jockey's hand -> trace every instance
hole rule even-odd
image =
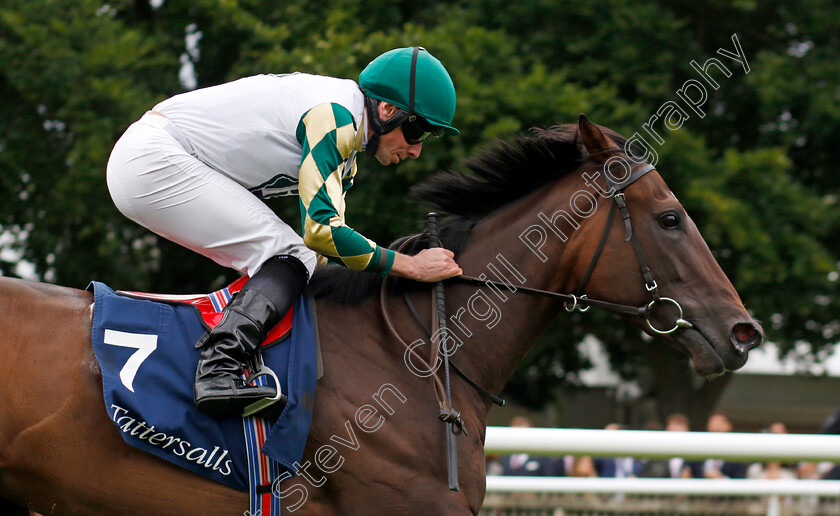
[[[462,274],[462,270],[454,260],[454,253],[444,248],[429,248],[421,251],[416,255],[408,255],[397,253],[390,274],[424,282],[436,282],[454,276]]]

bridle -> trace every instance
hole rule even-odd
[[[661,335],[668,335],[680,329],[690,329],[694,325],[685,319],[682,307],[675,299],[661,295],[633,226],[626,200],[624,190],[645,175],[656,169],[650,164],[643,164],[630,172],[627,178],[621,181],[613,180],[606,164],[604,179],[613,201],[597,247],[580,283],[574,294],[566,294],[465,275],[450,278],[446,281],[459,281],[481,286],[505,287],[511,292],[545,296],[563,301],[565,310],[570,313],[577,311],[583,313],[594,307],[617,314],[643,318],[651,332]],[[624,223],[626,235],[624,241],[631,241],[646,287],[652,298],[648,303],[638,306],[617,303],[589,298],[585,293],[586,286],[606,244],[616,209],[620,214]],[[387,309],[386,294],[389,275],[383,282],[380,295],[380,307],[387,326],[392,334],[407,350],[406,357],[411,355],[431,371],[437,371],[407,343],[402,339],[392,323]],[[678,315],[673,326],[668,329],[657,328],[651,321],[652,311],[657,304],[670,304],[676,308]],[[500,406],[506,402],[480,386],[466,375],[453,363],[454,370],[474,388]],[[436,386],[435,393],[442,411],[445,407],[443,385],[437,374],[431,374]],[[435,332],[426,327],[407,295],[403,295],[404,300],[419,323],[429,337]],[[417,234],[405,240],[397,251],[402,250],[423,235]],[[436,353],[433,360],[436,364],[438,357]],[[438,319],[433,314],[432,321]],[[434,312],[436,305],[432,303]]]
[[[609,173],[604,174],[608,192],[613,192],[610,210],[596,250],[579,285],[574,294],[566,294],[520,286],[504,282],[481,279],[466,275],[459,276],[453,279],[470,283],[507,288],[512,291],[520,291],[524,293],[541,295],[563,300],[567,312],[586,312],[593,306],[613,313],[643,318],[650,330],[659,335],[671,334],[679,329],[694,327],[691,323],[683,318],[682,306],[674,299],[661,296],[638,238],[634,231],[624,192],[626,188],[651,171],[656,170],[652,164],[644,164],[631,172],[626,180],[619,182],[612,181]],[[644,279],[646,290],[651,293],[652,299],[649,303],[639,306],[628,305],[587,298],[585,289],[605,246],[614,217],[614,213],[617,208],[624,222],[626,233],[625,242],[631,242]],[[672,328],[663,330],[655,327],[650,319],[654,307],[658,304],[672,304],[679,313]]]
[[[504,287],[511,291],[545,296],[563,301],[566,311],[586,313],[593,306],[613,313],[643,318],[651,331],[660,335],[668,335],[680,329],[693,328],[692,323],[684,319],[681,305],[675,300],[661,295],[633,226],[624,191],[628,187],[655,168],[650,164],[643,164],[634,170],[627,166],[629,173],[627,178],[621,181],[614,181],[608,165],[615,156],[608,159],[604,166],[604,179],[613,201],[597,247],[580,283],[574,294],[565,294],[464,275],[449,279],[470,283],[479,287],[484,286]],[[625,242],[631,241],[644,280],[646,291],[650,293],[652,300],[640,306],[635,306],[588,298],[584,291],[605,246],[617,209],[625,225]],[[458,490],[457,471],[457,447],[450,444],[451,434],[458,435],[466,431],[459,412],[453,408],[449,388],[449,364],[471,386],[481,394],[501,406],[505,404],[504,400],[479,385],[448,359],[445,338],[436,345],[444,344],[445,361],[445,386],[434,368],[401,338],[392,323],[388,313],[386,299],[388,277],[383,281],[380,298],[381,310],[387,326],[396,339],[406,348],[406,360],[411,354],[428,368],[434,384],[436,397],[440,410],[438,419],[448,424],[451,432],[447,432],[447,458],[450,490]],[[679,313],[672,328],[662,330],[654,326],[651,320],[653,309],[658,304],[672,304]],[[437,310],[438,304],[433,291],[432,313],[433,329],[427,328],[407,295],[402,295],[411,312],[430,338],[438,327],[435,321],[446,320]],[[403,242],[398,250],[399,252],[422,235],[414,235]],[[440,358],[440,349],[432,349],[431,359],[437,365]]]

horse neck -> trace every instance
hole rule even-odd
[[[473,228],[469,244],[458,260],[465,274],[493,281],[501,281],[514,285],[565,293],[573,291],[575,257],[567,255],[564,240],[548,229],[540,214],[550,217],[562,198],[567,203],[575,185],[573,179],[565,179],[508,205],[487,217]],[[497,393],[501,389],[539,337],[558,313],[562,305],[556,299],[493,286],[458,285],[448,290],[447,299],[450,333],[463,340],[463,345],[457,350],[454,361],[463,369],[469,370],[479,383]],[[548,237],[540,249],[542,257],[519,237],[537,225],[541,226]]]

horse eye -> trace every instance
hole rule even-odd
[[[660,217],[660,224],[663,228],[668,229],[676,229],[679,225],[680,219],[677,214],[673,213],[666,213]]]

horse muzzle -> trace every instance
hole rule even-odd
[[[742,356],[746,355],[749,351],[758,346],[764,341],[764,333],[761,327],[753,321],[735,323],[731,331],[730,341],[736,353]]]
[[[746,363],[749,351],[764,342],[764,334],[760,325],[747,317],[742,316],[724,321],[706,316],[694,316],[694,312],[687,313],[685,319],[675,305],[666,302],[669,314],[660,314],[658,320],[669,321],[669,332],[661,332],[661,336],[683,350],[690,356],[695,372],[701,376],[715,376],[727,371],[737,370]]]

